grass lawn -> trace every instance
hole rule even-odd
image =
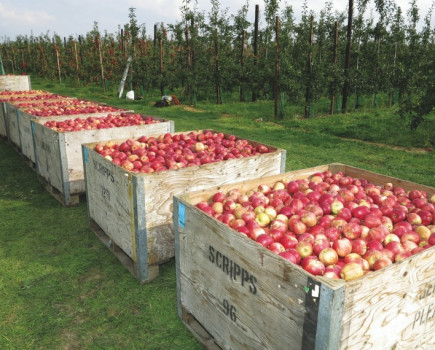
[[[178,319],[176,305],[175,264],[173,260],[162,266],[160,276],[150,284],[140,285],[103,245],[88,228],[86,202],[70,208],[64,208],[43,189],[33,172],[7,142],[0,141],[0,304],[0,349],[201,349],[202,347]],[[426,148],[435,146],[435,115],[431,115],[422,127],[413,132],[406,128],[406,122],[397,117],[394,110],[382,110],[372,114],[367,113],[319,117],[306,120],[290,117],[278,122],[272,119],[273,106],[271,102],[216,105],[208,103],[199,103],[194,107],[183,105],[157,109],[151,103],[161,98],[157,94],[137,101],[127,101],[102,92],[98,87],[78,88],[32,79],[33,88],[86,98],[173,120],[177,131],[183,131],[210,128],[287,149],[286,171],[335,162],[339,162],[435,187],[435,150],[426,152]]]

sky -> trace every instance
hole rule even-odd
[[[97,22],[100,32],[106,31],[113,34],[118,32],[119,27],[129,22],[129,8],[134,8],[138,24],[145,24],[147,35],[152,36],[154,24],[162,22],[168,24],[174,24],[181,19],[181,7],[184,0],[48,0],[0,0],[0,42],[7,40],[13,40],[19,35],[36,36],[48,34],[50,37],[55,33],[62,37],[72,36],[76,37],[80,34],[85,34],[93,29],[94,22]],[[228,15],[237,13],[248,0],[219,0],[221,10],[228,9]],[[299,20],[304,0],[281,0],[281,9],[286,4],[292,5],[297,22]],[[263,0],[249,1],[248,20],[253,24],[255,4],[260,4],[260,21],[263,13]],[[420,10],[420,17],[425,17],[429,10],[432,0],[416,0],[417,5]],[[324,8],[324,0],[307,0],[308,8],[318,14],[320,10]],[[200,12],[205,12],[206,18],[211,6],[209,0],[197,0],[197,7]],[[333,0],[333,9],[341,12],[347,9],[348,0]],[[401,7],[405,15],[409,7],[410,0],[395,0],[396,4]],[[435,20],[433,17],[431,22],[434,27]],[[373,5],[375,0],[370,0]]]

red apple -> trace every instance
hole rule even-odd
[[[290,249],[279,253],[280,256],[289,261],[297,265],[300,263],[301,258],[298,252],[294,249]]]
[[[356,253],[362,256],[363,255],[365,254],[367,250],[367,246],[365,241],[362,239],[358,238],[356,239],[351,241],[352,245],[352,253]]]
[[[339,257],[343,257],[352,252],[352,244],[350,240],[346,238],[342,238],[333,242],[333,243],[332,247],[336,250]]]
[[[378,259],[374,262],[373,266],[373,270],[376,271],[381,269],[392,264],[393,263],[389,258],[384,256],[384,257]]]
[[[280,243],[285,247],[285,249],[295,248],[299,242],[295,236],[290,234],[286,234],[280,239]]]
[[[316,259],[309,259],[307,263],[303,265],[305,270],[313,275],[317,276],[321,276],[324,274],[325,270],[325,266],[320,260]],[[301,261],[303,262],[304,260]],[[302,267],[302,262],[301,264]]]

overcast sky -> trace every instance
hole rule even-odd
[[[162,22],[172,24],[180,20],[182,0],[49,0],[0,0],[0,42],[7,38],[14,40],[17,35],[33,35],[37,36],[48,33],[51,37],[55,32],[62,37],[71,35],[75,36],[89,32],[93,27],[94,21],[98,22],[100,32],[117,33],[119,25],[123,26],[128,20],[129,8],[136,8],[137,23],[146,25],[148,35],[152,34],[154,23]],[[228,14],[235,14],[247,0],[220,0],[221,9],[229,8]],[[296,19],[300,19],[301,8],[304,2],[303,0],[281,0],[281,9],[286,2],[293,7]],[[432,0],[417,0],[417,5],[420,10],[420,16],[425,17],[429,10]],[[324,6],[324,0],[307,0],[308,8],[317,14]],[[263,0],[249,1],[249,21],[253,23],[255,3],[260,5],[260,17],[262,16]],[[210,9],[210,0],[198,0],[198,9],[207,15]],[[346,11],[348,0],[334,0],[334,9],[340,11]],[[401,7],[405,15],[409,7],[410,0],[395,0],[397,5]],[[433,27],[435,19],[431,19]]]

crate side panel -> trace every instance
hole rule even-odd
[[[0,137],[7,137],[6,120],[6,103],[4,102],[0,102]]]
[[[26,75],[1,75],[0,78],[0,91],[22,91],[31,90],[30,76]]]
[[[435,349],[435,278],[433,272],[435,260],[435,246],[400,262],[392,265],[384,269],[367,275],[363,278],[348,284],[344,308],[342,342],[342,349],[358,350],[363,349],[373,349],[380,346],[384,349]]]
[[[18,120],[17,109],[13,106],[9,104],[7,105],[6,122],[8,133],[9,141],[15,145],[20,149],[21,149],[19,130],[19,124]]]
[[[148,260],[148,264],[160,264],[165,262],[172,258],[175,255],[173,227],[172,222],[167,224],[158,226],[147,229],[147,244]],[[147,202],[148,198],[145,198],[145,202]],[[147,219],[151,216],[147,215]]]
[[[89,217],[97,223],[109,238],[113,240],[127,255],[135,261],[134,250],[134,214],[131,201],[132,196],[131,189],[131,175],[126,172],[121,168],[110,162],[105,161],[99,154],[83,145],[87,156],[84,160],[84,165],[86,168],[86,181],[87,197]]]
[[[291,264],[245,237],[182,201],[183,211],[183,224],[177,225],[179,244],[179,263],[180,300],[181,306],[194,316],[213,336],[218,344],[223,348],[239,349],[243,348],[262,349],[271,349],[282,348],[283,344],[289,349],[302,349],[305,337],[316,338],[316,328],[306,324],[306,315],[317,312],[316,301],[307,302],[312,290],[321,287],[320,281],[317,287],[310,285],[308,275],[301,268]]]
[[[36,118],[22,111],[18,110],[19,116],[18,120],[19,124],[19,131],[21,148],[22,154],[33,162],[35,162],[35,158],[33,138],[32,133],[31,124],[31,120]]]
[[[37,173],[52,186],[62,192],[63,192],[63,184],[64,180],[62,174],[61,155],[59,141],[59,134],[52,130],[34,122],[33,124],[34,142],[34,146],[36,149],[36,155],[35,162],[37,165]]]

